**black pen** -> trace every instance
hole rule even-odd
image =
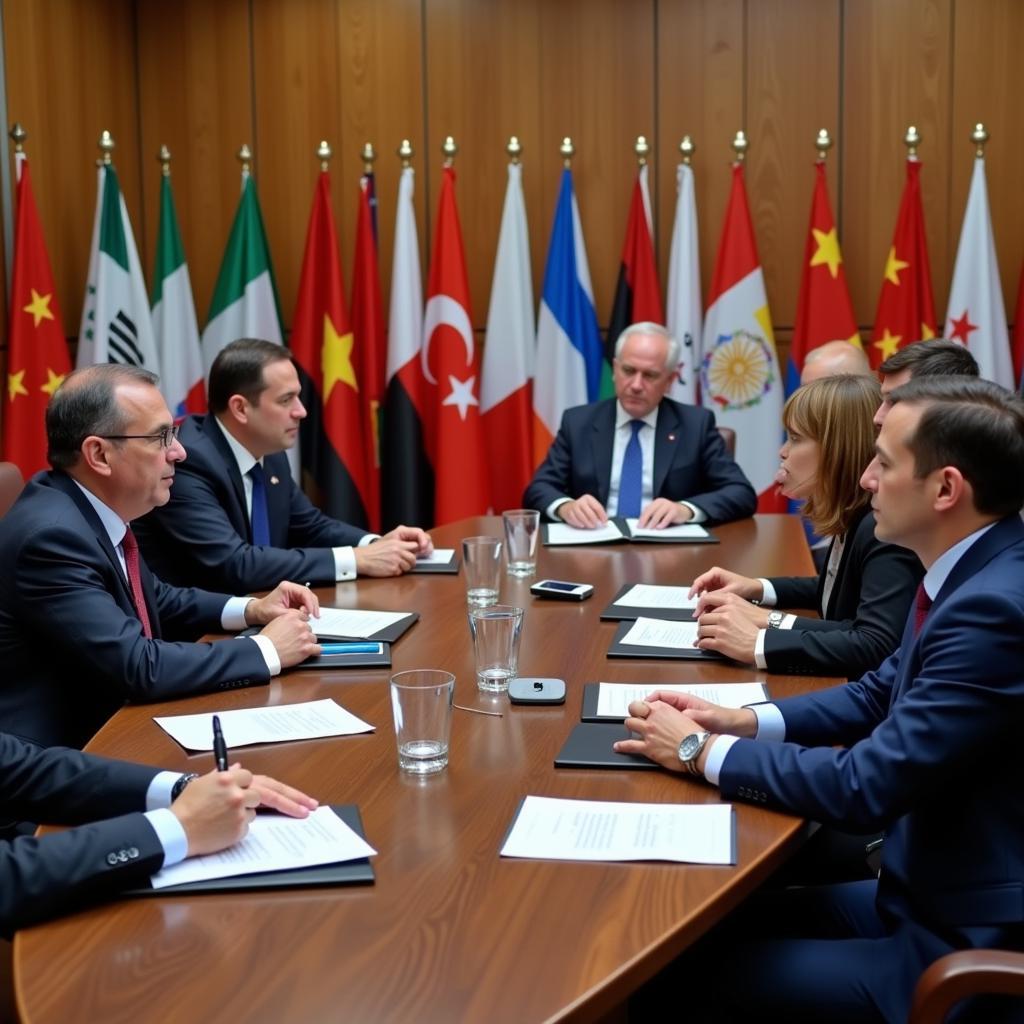
[[[219,716],[215,714],[212,716],[213,738],[213,747],[217,771],[228,771],[228,753],[221,727]]]

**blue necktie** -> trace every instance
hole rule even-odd
[[[643,462],[641,447],[639,440],[639,431],[644,425],[644,421],[635,419],[631,421],[632,434],[627,444],[623,457],[619,489],[618,516],[638,518],[641,510]]]
[[[251,518],[252,544],[262,546],[269,546],[270,540],[269,519],[265,475],[262,465],[257,463],[249,470],[249,475],[252,481],[252,505]]]

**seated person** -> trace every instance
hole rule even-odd
[[[272,676],[320,651],[307,619],[320,609],[316,596],[299,584],[284,582],[260,600],[168,586],[150,573],[128,524],[168,500],[177,465],[186,457],[154,374],[132,366],[97,364],[71,373],[53,395],[46,412],[49,462],[55,469],[35,475],[0,524],[0,657],[0,718],[6,731],[41,745],[81,746],[126,700],[149,701],[267,683]],[[192,643],[203,634],[240,630],[253,624],[266,626],[257,637]]]
[[[318,801],[273,779],[254,775],[235,764],[226,772],[212,772],[200,777],[94,756],[63,748],[42,749],[0,732],[0,818],[7,814],[80,827],[36,838],[24,836],[0,844],[0,934],[4,934],[127,889],[143,885],[151,875],[188,857],[218,852],[243,839],[258,807],[269,807],[294,817],[306,817]]]
[[[610,516],[637,517],[642,527],[659,528],[686,522],[728,522],[754,514],[757,496],[740,468],[727,452],[710,410],[678,403],[665,397],[677,372],[680,351],[678,342],[660,325],[639,322],[625,329],[616,342],[613,375],[616,397],[567,410],[549,452],[524,493],[524,505],[577,528],[597,528]]]
[[[891,391],[914,379],[938,376],[961,376],[978,378],[979,370],[976,361],[966,346],[958,342],[937,338],[912,343],[898,350],[880,364],[878,371],[881,377],[882,402],[875,416],[875,425],[880,427],[890,407],[888,396]]]
[[[862,347],[845,340],[832,340],[812,349],[806,354],[800,377],[800,384],[804,385],[823,378],[843,374],[861,375],[875,377]]]
[[[174,584],[243,591],[267,589],[283,578],[322,584],[368,576],[396,576],[414,567],[417,555],[432,551],[430,537],[421,529],[399,526],[383,538],[325,515],[315,507],[293,481],[285,451],[296,443],[300,423],[307,413],[299,398],[300,380],[286,348],[266,341],[243,339],[228,344],[215,358],[208,381],[209,415],[188,417],[181,425],[180,439],[189,457],[179,469],[170,500],[137,525],[139,543],[154,573]]]
[[[825,565],[819,577],[751,579],[717,566],[695,579],[691,593],[701,595],[697,610],[705,640],[702,646],[771,672],[856,677],[880,664],[898,645],[901,628],[924,570],[914,552],[876,539],[870,494],[858,482],[874,451],[875,431],[872,419],[881,399],[879,385],[873,377],[844,375],[823,378],[798,389],[784,405],[783,420],[789,437],[780,452],[781,465],[775,479],[786,498],[807,499],[802,511],[817,533],[830,539]],[[766,610],[775,606],[818,610],[820,619]]]

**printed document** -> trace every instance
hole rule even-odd
[[[344,862],[373,855],[377,852],[370,846],[328,807],[319,807],[303,820],[281,815],[258,815],[250,825],[247,835],[238,843],[219,853],[192,858],[163,869],[151,877],[151,885],[155,889],[210,879]]]
[[[690,586],[677,586],[637,584],[614,602],[614,606],[648,608],[684,609],[696,609],[699,597],[688,598]]]
[[[502,856],[562,860],[613,861],[654,860],[725,865],[734,864],[734,821],[732,805],[655,804],[578,800],[527,796],[501,852]]]
[[[574,544],[588,544],[623,539],[623,534],[619,527],[610,519],[604,526],[592,529],[577,528],[564,523],[547,524],[547,531],[548,543],[553,545]]]
[[[365,639],[407,617],[412,613],[331,608],[320,606],[320,617],[310,617],[310,625],[317,637],[349,637]]]
[[[639,519],[630,517],[625,520],[634,538],[648,537],[664,539],[691,540],[706,539],[709,535],[707,530],[699,524],[686,523],[659,528],[642,528],[638,526]]]
[[[417,565],[446,565],[450,564],[455,553],[455,549],[451,548],[435,548],[430,555],[418,555],[416,561]]]
[[[683,649],[695,647],[698,636],[698,621],[692,620],[679,622],[641,617],[636,620],[632,627],[621,640],[621,644],[650,647]]]
[[[213,749],[212,732],[212,718],[215,713],[219,715],[225,743],[229,749],[256,744],[264,744],[372,732],[375,727],[358,718],[329,698],[303,703],[176,716],[155,717],[154,721],[186,750],[209,751]]]
[[[635,701],[641,701],[656,690],[686,693],[727,708],[739,708],[751,704],[765,702],[768,698],[764,685],[757,682],[742,683],[667,685],[652,683],[617,683],[599,682],[598,687],[598,698],[596,712],[598,716],[619,719],[627,717],[629,704]]]

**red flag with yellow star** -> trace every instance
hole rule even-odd
[[[353,335],[346,310],[336,229],[331,204],[329,174],[322,170],[318,180],[311,213],[290,342],[302,386],[302,399],[308,414],[301,427],[301,450],[303,467],[312,476],[320,490],[323,507],[327,513],[356,526],[368,527],[369,490],[359,389],[352,361]]]
[[[860,341],[848,288],[834,219],[828,195],[824,160],[817,160],[815,167],[815,179],[808,236],[805,250],[794,330],[787,371],[787,395],[799,387],[800,375],[808,352],[832,340],[847,340],[859,346]]]
[[[17,202],[10,315],[7,391],[4,400],[2,458],[18,465],[25,478],[47,467],[45,421],[45,409],[53,392],[70,370],[71,366],[51,269],[31,185],[27,159],[18,154]]]
[[[872,367],[876,367],[900,348],[917,341],[936,337],[936,320],[920,187],[920,160],[908,157],[906,182],[898,214],[892,246],[889,251],[868,354]]]

